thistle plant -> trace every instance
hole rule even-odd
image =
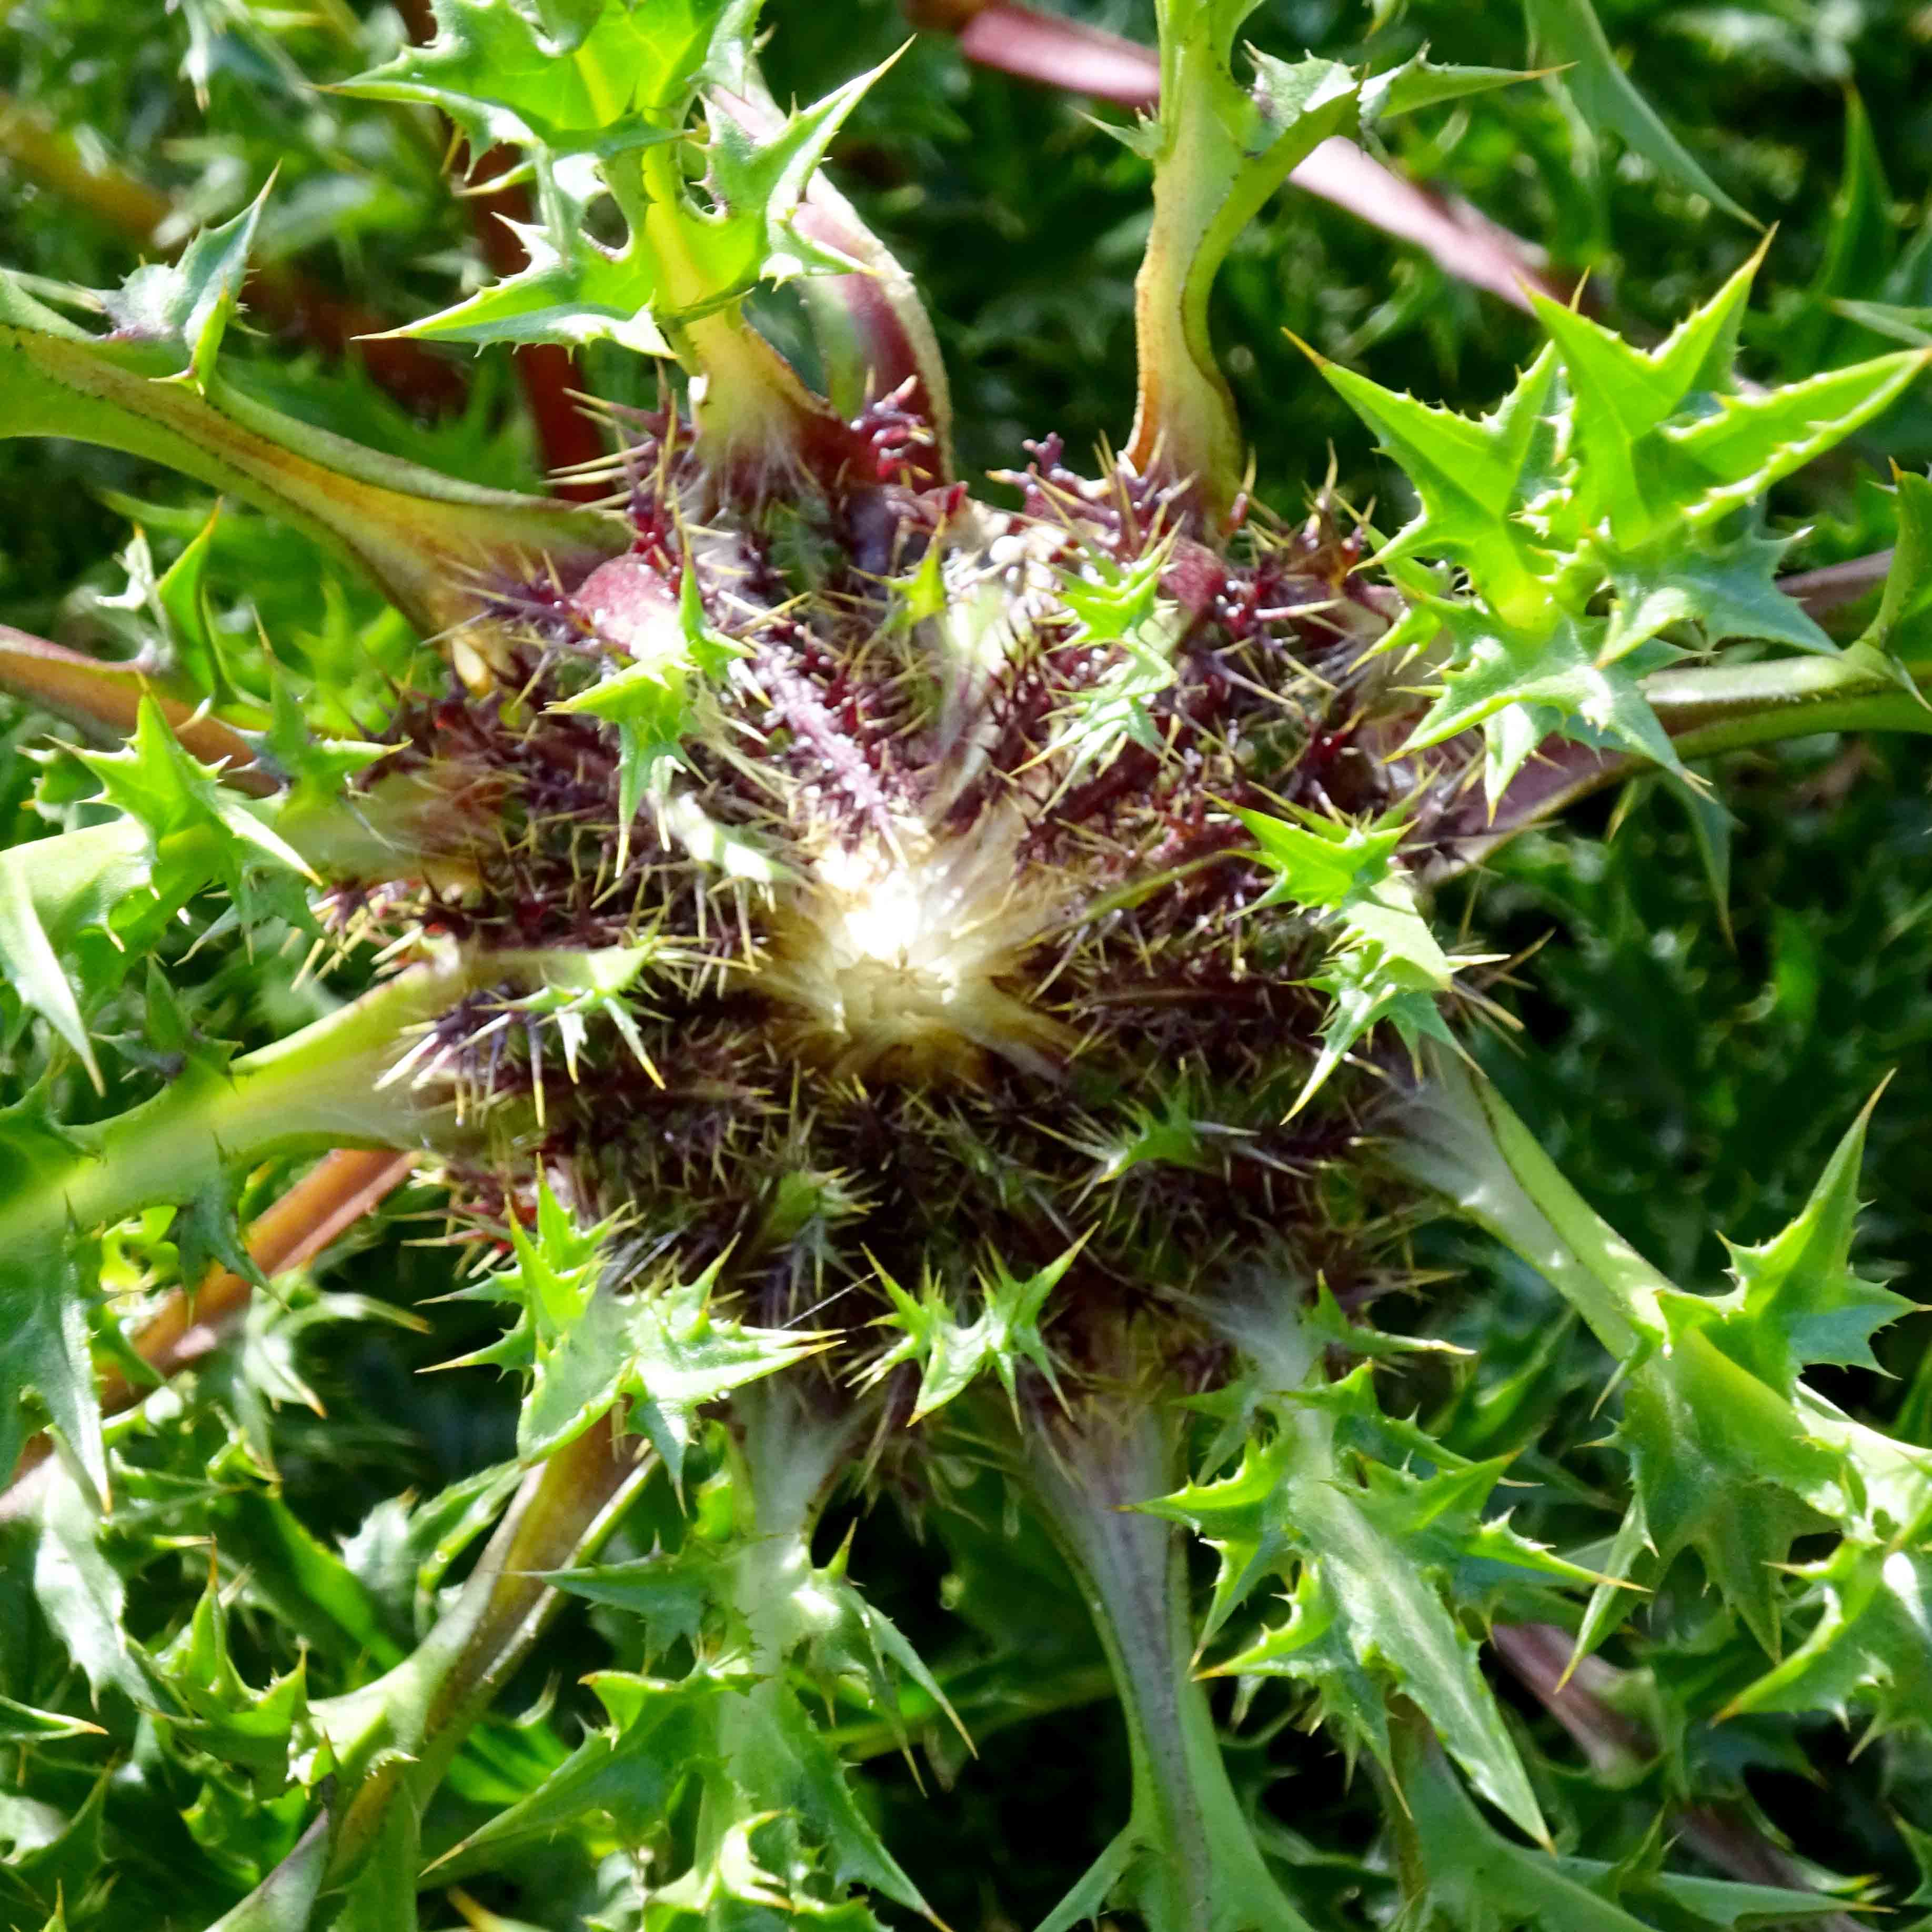
[[[260,360],[236,353],[273,190],[120,286],[0,281],[0,430],[94,442],[194,478],[298,535],[317,604],[301,637],[240,636],[216,622],[205,583],[218,523],[109,603],[131,656],[0,634],[0,682],[22,700],[21,836],[0,856],[0,972],[12,1103],[0,1120],[0,1464],[10,1600],[27,1634],[0,1645],[7,1924],[388,1928],[940,1924],[917,1833],[867,1766],[899,1753],[943,1811],[976,1742],[1036,1710],[1099,1696],[1118,1708],[1121,1800],[1099,1856],[1042,1926],[1132,1914],[1152,1932],[1283,1932],[1284,1928],[1736,1925],[1832,1918],[1852,1888],[1813,1884],[1756,1827],[1642,1788],[1656,1682],[1702,1659],[1706,1717],[1834,1714],[1872,1736],[1922,1728],[1932,1667],[1932,1454],[1827,1395],[1913,1304],[1853,1268],[1861,1155],[1870,1108],[1782,1232],[1731,1251],[1732,1286],[1662,1274],[1586,1204],[1474,1059],[1504,963],[1439,910],[1511,838],[1610,787],[1673,794],[1711,848],[1725,815],[1708,761],[1822,733],[1918,733],[1932,485],[1892,478],[1897,548],[1868,625],[1835,639],[1782,586],[1767,494],[1904,398],[1932,353],[1909,344],[1766,387],[1738,374],[1760,250],[1652,344],[1526,285],[1544,346],[1479,418],[1316,358],[1412,487],[1399,529],[1333,490],[1260,502],[1210,316],[1217,271],[1258,208],[1324,142],[1373,145],[1406,118],[1525,84],[1513,70],[1361,64],[1241,44],[1244,0],[1162,0],[1156,102],[1116,127],[1153,206],[1135,292],[1138,395],[1089,458],[1041,427],[976,490],[956,468],[947,374],[915,283],[837,186],[827,162],[877,72],[783,105],[763,78],[756,0],[436,0],[433,30],[340,89],[432,136],[436,116],[521,192],[523,264],[396,334],[412,343],[568,350],[627,370],[623,398],[586,398],[605,452],[572,474],[576,498],[537,498],[454,477],[278,406]],[[346,1547],[292,1507],[278,1462],[304,1336],[322,1322],[416,1322],[442,1384],[486,1402],[507,1382],[514,1438],[428,1495],[392,1498]],[[1552,1425],[1547,1448],[1492,1408],[1432,1314],[1446,1217],[1542,1277],[1569,1310],[1596,1435]],[[313,1257],[413,1172],[407,1198],[456,1252],[453,1293],[410,1316],[386,1300],[269,1280]],[[1540,45],[1576,54],[1580,99],[1694,169],[1602,51],[1587,8],[1534,8]],[[950,1552],[964,1652],[932,1606],[881,1604],[867,1545],[910,1530]],[[299,962],[277,983],[305,1020],[243,1052],[218,1032],[225,975]],[[1499,1694],[1498,1665],[1585,1743],[1588,1802]],[[1319,1836],[1343,1778],[1366,1826]]]

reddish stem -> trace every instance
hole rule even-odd
[[[247,1251],[262,1274],[272,1277],[310,1261],[409,1178],[418,1156],[382,1149],[332,1151],[258,1217],[250,1229]],[[215,1268],[193,1289],[181,1286],[169,1293],[134,1341],[134,1352],[163,1382],[212,1352],[250,1301],[250,1283],[225,1268]],[[119,1365],[110,1364],[101,1376],[98,1398],[104,1417],[122,1413],[144,1400],[152,1384],[133,1380]],[[52,1444],[44,1433],[27,1444],[13,1473],[10,1489],[47,1459]]]
[[[248,740],[219,719],[156,691],[141,670],[130,664],[106,663],[0,623],[0,688],[116,740],[130,737],[136,730],[142,697],[153,700],[184,748],[205,763],[219,766],[223,782],[252,796],[270,797],[280,788],[272,777],[256,764],[254,749]]]
[[[1894,551],[1888,549],[1810,571],[1780,577],[1777,586],[1814,619],[1856,601],[1882,586],[1892,567]]]
[[[352,357],[360,362],[380,387],[398,402],[419,415],[436,416],[460,412],[466,400],[469,385],[459,365],[406,338],[378,339],[393,322],[365,306],[337,298],[312,277],[284,265],[272,264],[252,271],[244,285],[244,300],[254,315],[284,335],[317,350],[332,361]]]
[[[965,57],[974,63],[1025,80],[1136,108],[1150,108],[1159,96],[1159,59],[1153,50],[1118,35],[1000,0],[908,0],[907,10],[915,26],[954,32]]]
[[[1647,1729],[1606,1701],[1624,1674],[1592,1657],[1569,1669],[1574,1641],[1568,1633],[1552,1624],[1498,1625],[1491,1634],[1494,1647],[1503,1661],[1573,1738],[1599,1776],[1630,1778],[1657,1755],[1657,1745]],[[1816,1895],[1809,1876],[1799,1862],[1768,1838],[1737,1807],[1712,1803],[1677,1804],[1671,1818],[1677,1834],[1701,1856],[1736,1880]],[[1805,1921],[1820,1932],[1861,1932],[1858,1922],[1844,1912]]]

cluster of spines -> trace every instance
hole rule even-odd
[[[608,1036],[590,1042],[574,1084],[544,1035],[554,1021],[505,990],[477,994],[445,1018],[417,1066],[452,1077],[474,1106],[538,1100],[536,1151],[600,1213],[621,1205],[700,1267],[726,1252],[760,1321],[790,1320],[831,1264],[856,1282],[878,1264],[914,1276],[962,1227],[1019,1262],[1049,1260],[1077,1227],[1094,1233],[1065,1304],[1153,1298],[1182,1307],[1210,1269],[1258,1234],[1299,1248],[1305,1270],[1346,1274],[1343,1230],[1327,1227],[1326,1174],[1356,1143],[1372,1082],[1340,1083],[1320,1110],[1286,1119],[1320,1033],[1319,941],[1292,914],[1251,916],[1270,876],[1250,861],[1233,805],[1377,809],[1389,803],[1376,759],[1357,754],[1358,670],[1378,616],[1354,585],[1360,542],[1318,517],[1300,532],[1251,532],[1237,562],[1168,530],[1159,494],[1120,473],[1094,484],[1072,476],[1052,440],[1034,447],[1016,517],[964,506],[956,490],[871,482],[801,526],[796,507],[719,532],[697,526],[702,471],[672,414],[648,418],[625,464],[636,559],[674,587],[694,570],[707,618],[742,651],[710,697],[724,741],[688,743],[682,776],[712,816],[797,857],[804,836],[889,839],[909,823],[960,842],[999,813],[1018,820],[1010,862],[1050,874],[1072,903],[1014,977],[1022,998],[1039,986],[1072,1044],[1050,1105],[1035,1075],[996,1064],[954,1090],[800,1067],[758,986],[762,908],[740,889],[722,917],[716,878],[646,821],[632,826],[616,870],[619,752],[610,725],[554,706],[622,662],[572,598],[546,582],[501,586],[496,607],[508,673],[488,696],[452,693],[405,709],[391,767],[456,767],[495,822],[478,832],[474,888],[418,905],[421,921],[484,950],[668,944],[678,963],[646,980],[640,1057]],[[959,546],[964,530],[1018,538],[1040,575],[1160,561],[1162,590],[1178,612],[1172,681],[1154,706],[1158,747],[1133,740],[1066,783],[1046,769],[1066,709],[1106,675],[1113,654],[1042,594],[974,697],[981,772],[964,786],[928,754],[935,740],[917,626],[895,609],[905,579],[935,544],[967,578],[1012,565]],[[810,1253],[761,1229],[761,1201],[790,1174],[862,1173],[866,1211],[812,1231]],[[1144,1124],[1180,1104],[1192,1124],[1190,1154],[1132,1157]]]

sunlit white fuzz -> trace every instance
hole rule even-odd
[[[989,1055],[1035,1072],[1051,1073],[1068,1042],[1064,1028],[1016,993],[1016,978],[1056,916],[1051,896],[1021,887],[1013,839],[977,826],[963,838],[937,838],[908,825],[890,841],[826,847],[780,903],[772,952],[758,979],[759,990],[792,1011],[800,1051],[838,1073],[974,1080]]]

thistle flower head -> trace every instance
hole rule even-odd
[[[1012,842],[981,836],[936,836],[909,824],[892,836],[856,846],[832,843],[807,860],[805,876],[780,890],[770,927],[769,957],[758,975],[760,993],[795,1015],[790,1036],[801,1058],[830,1072],[893,1082],[973,1082],[987,1055],[1050,1079],[1067,1037],[1050,1015],[1012,991],[1052,912],[1048,895],[1023,880]]]

